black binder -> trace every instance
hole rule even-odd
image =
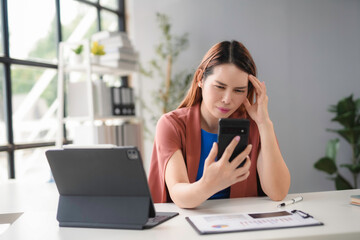
[[[58,207],[57,218],[61,227],[86,227],[109,228],[142,229],[153,227],[179,214],[177,213],[156,213],[154,207],[149,189],[147,183],[146,175],[144,171],[140,154],[136,147],[116,147],[112,148],[76,148],[53,150],[46,151],[46,155],[55,181],[60,195]]]
[[[130,115],[135,115],[135,105],[134,98],[133,89],[129,87],[122,86],[120,87],[113,87],[111,88],[112,108],[112,114],[115,115],[125,115],[123,116]]]

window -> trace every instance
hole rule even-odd
[[[56,89],[56,85],[57,73],[55,69],[50,69],[15,65],[11,67],[12,89],[13,126],[14,142],[17,143],[27,143],[47,141],[55,141],[57,121],[56,115],[57,103],[56,98],[57,94]]]
[[[102,29],[110,31],[114,31],[119,28],[118,27],[117,15],[111,12],[106,11],[104,10],[101,15],[101,19]]]
[[[100,0],[100,4],[104,7],[111,8],[109,9],[116,10],[118,7],[118,1],[116,0]]]
[[[106,30],[114,31],[125,30],[124,5],[125,0],[38,0],[34,1],[22,0],[5,0],[0,2],[0,38],[1,42],[0,47],[0,181],[9,178],[16,178],[30,180],[43,180],[49,179],[50,173],[44,153],[47,148],[54,145],[57,128],[57,58],[59,41],[75,41],[88,38],[97,31]]]
[[[7,167],[8,169],[7,162],[7,157],[5,152],[0,152],[0,183],[6,180],[7,178]]]
[[[0,29],[3,29],[3,25],[2,18],[3,20],[2,11],[0,11],[0,12]],[[0,44],[0,56],[4,56],[4,51],[3,44]],[[1,31],[0,32],[0,43],[3,43],[3,35]]]
[[[6,130],[5,126],[4,109],[4,98],[3,94],[4,90],[4,68],[3,64],[0,64],[0,145],[5,145],[7,141],[6,140]]]
[[[10,55],[12,58],[41,61],[56,63],[56,50],[57,46],[56,37],[55,6],[54,1],[44,0],[29,1],[27,0],[12,0],[8,2],[9,41],[10,49]]]
[[[63,36],[63,41],[76,41],[87,38],[90,38],[92,34],[98,31],[97,22],[97,9],[90,5],[85,4],[71,0],[63,0],[59,3],[61,3],[61,9],[67,9],[61,11],[61,15]]]

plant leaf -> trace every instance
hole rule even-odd
[[[355,109],[355,103],[353,99],[353,95],[351,94],[350,96],[343,99],[338,102],[337,107],[337,111],[338,115],[341,115],[347,112],[353,112]]]
[[[355,108],[350,111],[346,112],[339,115],[330,120],[332,121],[336,121],[340,123],[342,125],[347,128],[350,128],[354,126],[355,120]]]
[[[360,143],[359,143],[355,145],[355,158],[358,159],[360,155]]]
[[[82,44],[77,47],[78,48],[72,49],[74,53],[78,54],[82,54],[81,53],[83,49],[83,45]]]
[[[327,110],[330,112],[336,113],[336,117],[332,119],[332,121],[336,121],[340,123],[342,125],[349,128],[354,126],[356,114],[356,103],[353,99],[353,95],[350,95],[350,96],[340,100],[337,104],[338,105],[333,105]]]
[[[359,174],[360,172],[360,164],[341,164],[340,167],[344,167],[349,169],[349,171],[350,171],[354,174]]]
[[[336,172],[337,171],[337,167],[333,159],[332,159],[328,157],[324,157],[320,159],[314,164],[314,166],[315,168],[321,171],[323,171],[329,174],[332,174]]]
[[[339,174],[338,173],[335,179],[335,185],[337,190],[340,190],[353,189],[353,188],[349,182]]]
[[[355,101],[356,109],[356,115],[359,116],[360,114],[360,98]]]
[[[360,122],[356,127],[352,128],[352,129],[354,133],[354,143],[360,144]]]
[[[331,129],[327,129],[328,131],[335,132],[337,133],[345,139],[348,143],[353,144],[355,139],[354,138],[354,133],[352,129],[343,129],[337,130]]]
[[[339,148],[339,139],[337,138],[335,139],[329,140],[327,144],[326,151],[326,156],[334,161],[336,161],[336,158],[337,152]]]

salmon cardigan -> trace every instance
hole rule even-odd
[[[201,150],[201,144],[200,103],[191,107],[177,109],[162,116],[159,120],[157,124],[156,132],[150,166],[148,183],[154,203],[159,203],[172,202],[165,181],[165,171],[168,161],[176,151],[180,149],[184,158],[190,183],[195,183],[199,165]],[[257,171],[257,160],[260,149],[260,135],[256,123],[245,113],[241,114],[239,109],[229,118],[247,118],[250,120],[249,143],[253,145],[249,156],[251,161],[250,174],[246,180],[232,185],[230,189],[230,198],[258,196]]]

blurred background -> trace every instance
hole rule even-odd
[[[12,164],[16,179],[28,181],[48,181],[50,173],[43,151],[54,146],[56,134],[58,44],[62,41],[71,41],[84,39],[101,30],[113,31],[126,30],[139,56],[140,65],[145,69],[151,69],[151,62],[157,55],[157,46],[162,42],[163,30],[159,25],[158,12],[166,16],[171,27],[169,32],[174,36],[186,36],[187,40],[172,65],[172,74],[183,73],[179,79],[186,79],[187,74],[193,74],[206,51],[217,42],[225,40],[238,40],[246,46],[252,55],[258,68],[258,78],[267,84],[269,100],[269,111],[283,155],[291,173],[292,179],[290,192],[301,192],[335,190],[334,182],[327,179],[328,175],[315,169],[313,164],[325,155],[326,143],[338,135],[325,130],[341,128],[339,124],[330,120],[335,116],[327,110],[340,100],[353,94],[355,100],[360,97],[360,0],[195,0],[132,0],[122,1],[114,0],[90,1],[70,0],[38,1],[13,0],[2,1],[0,61],[0,181],[6,181],[11,175],[9,169]],[[162,110],[156,102],[156,93],[163,88],[163,75],[149,76],[140,71],[131,76],[133,86],[137,93],[136,98],[138,102],[137,115],[142,118],[145,126],[143,156],[145,170],[148,171],[151,156],[156,117],[161,115]],[[352,157],[350,145],[341,138],[337,158],[338,163],[348,163]],[[351,182],[352,176],[348,169],[342,167],[341,174]],[[166,72],[167,61],[159,67]]]

